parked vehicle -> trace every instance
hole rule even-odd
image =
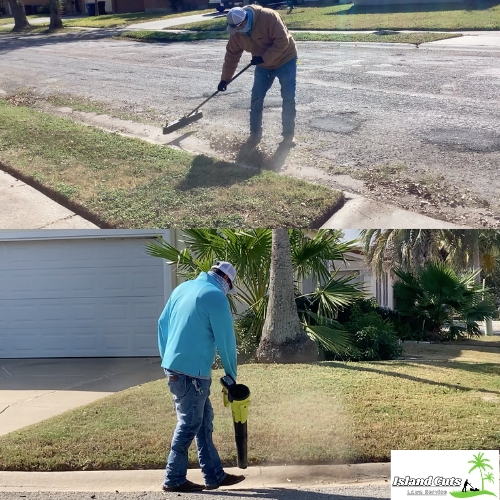
[[[285,0],[260,0],[256,1],[250,0],[209,0],[208,8],[215,8],[219,12],[223,12],[226,10],[236,6],[242,6],[247,5],[252,3],[256,3],[264,7],[268,6],[272,7],[283,4],[287,4],[289,2]],[[302,4],[305,0],[293,0],[294,5],[298,5]]]
[[[209,0],[208,7],[209,8],[214,8],[219,12],[223,12],[227,9],[231,9],[232,7],[239,6],[243,6],[243,1],[227,0]]]

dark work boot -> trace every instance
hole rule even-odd
[[[192,492],[201,491],[205,489],[204,485],[197,484],[192,482],[188,480],[186,480],[186,482],[178,486],[170,487],[163,485],[162,489],[166,492]]]
[[[206,484],[205,489],[210,490],[214,490],[219,488],[220,487],[229,486],[237,484],[241,482],[245,479],[245,476],[240,476],[227,473],[226,472],[226,476],[223,481],[216,485],[207,485]]]

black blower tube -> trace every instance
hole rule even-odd
[[[246,469],[248,464],[247,461],[247,422],[243,423],[238,422],[234,422],[235,439],[237,452],[237,466],[241,469]]]
[[[234,427],[236,448],[237,448],[237,464],[240,469],[247,469],[247,406],[240,412],[237,410],[238,406],[238,402],[243,402],[249,399],[250,395],[250,390],[245,384],[234,384],[228,388],[229,399],[232,403]]]

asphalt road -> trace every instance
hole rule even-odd
[[[318,172],[332,174],[323,182],[429,215],[476,226],[500,222],[500,175],[500,51],[421,47],[384,44],[333,44],[309,42],[300,44],[297,97],[297,148],[289,155],[287,169],[292,175],[304,169],[311,179]],[[224,41],[166,44],[146,44],[105,39],[105,32],[24,38],[0,37],[0,94],[26,90],[42,93],[69,93],[106,102],[125,109],[145,110],[154,109],[171,121],[183,116],[216,90],[225,49]],[[246,139],[253,68],[204,106],[205,118],[193,127],[195,135],[221,145],[230,153]],[[271,90],[266,103],[264,149],[272,150],[279,141],[281,101],[277,82]],[[382,174],[366,180],[373,168],[382,167]],[[247,64],[250,56],[244,55],[241,62]]]
[[[390,486],[374,486],[364,485],[362,486],[348,486],[310,490],[272,489],[245,491],[217,491],[192,494],[139,492],[131,493],[89,493],[55,492],[22,493],[2,492],[2,500],[134,500],[171,500],[181,498],[185,500],[302,500],[344,500],[373,499],[390,499]]]

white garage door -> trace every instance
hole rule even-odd
[[[145,238],[112,238],[108,239],[73,239],[42,241],[0,241],[0,358],[85,357],[125,356],[157,356],[157,320],[164,305],[164,279],[162,259],[150,257],[144,251]]]

